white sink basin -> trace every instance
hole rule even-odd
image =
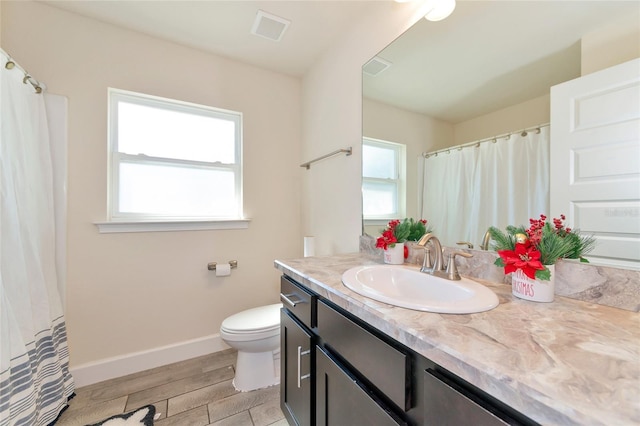
[[[489,289],[481,284],[466,278],[456,281],[449,280],[421,272],[415,267],[396,265],[368,265],[349,269],[342,275],[342,281],[346,287],[363,296],[382,302],[409,309],[440,313],[465,314],[486,311],[494,308],[499,304],[498,297]]]

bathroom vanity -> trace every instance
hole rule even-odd
[[[480,281],[498,295],[501,304],[493,310],[475,314],[455,315],[413,311],[374,301],[351,291],[341,283],[342,273],[354,266],[377,263],[378,259],[362,254],[276,261],[276,267],[284,273],[281,282],[283,308],[281,314],[281,395],[282,409],[290,424],[309,425],[365,424],[370,425],[472,424],[478,425],[531,424],[637,424],[640,420],[640,324],[637,313],[560,298],[547,305],[512,298],[508,285]]]

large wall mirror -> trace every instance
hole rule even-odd
[[[424,186],[430,179],[423,153],[446,155],[461,146],[497,143],[511,138],[549,136],[550,106],[550,87],[591,72],[585,66],[584,39],[618,22],[638,26],[640,3],[624,1],[459,1],[456,9],[450,17],[440,22],[419,21],[363,67],[363,138],[402,144],[406,147],[406,163],[401,171],[406,180],[405,209],[398,216],[428,219],[434,226],[436,235],[443,233],[437,227],[447,218],[435,218],[434,210],[425,210]],[[505,227],[508,223],[497,223],[458,204],[462,219],[457,219],[443,244],[453,246],[464,240],[479,248],[484,232],[490,226]],[[548,161],[543,161],[532,174],[546,177],[536,184],[547,188],[527,191],[532,197],[548,198],[549,176]],[[430,183],[444,193],[474,192],[473,181],[460,180],[453,188],[448,181]],[[363,212],[364,232],[375,237],[386,223],[384,219],[367,218]],[[527,225],[529,218],[545,212],[525,208],[510,223]],[[534,160],[522,157],[505,161],[504,166],[519,170]],[[532,203],[526,199],[511,203],[486,199],[486,204],[497,204],[501,207]],[[455,229],[471,226],[476,234],[455,235]],[[509,192],[508,185],[498,182],[504,192]],[[459,164],[459,173],[464,174],[464,164]],[[445,216],[452,210],[440,209]]]

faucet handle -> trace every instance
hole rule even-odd
[[[474,246],[471,242],[465,241],[460,241],[455,243],[458,245],[465,245],[468,247],[466,248],[473,249],[474,247]]]
[[[473,255],[465,252],[459,251],[453,251],[449,253],[447,266],[446,273],[448,280],[460,280],[461,278],[458,272],[457,267],[455,261],[455,256],[461,256],[467,258],[473,257]]]
[[[423,264],[421,270],[421,272],[427,272],[431,269],[433,268],[433,261],[431,257],[431,250],[429,246],[425,245],[424,247],[423,245],[424,251],[424,255]]]

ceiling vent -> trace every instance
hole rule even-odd
[[[291,21],[285,19],[268,13],[261,10],[258,10],[253,26],[250,33],[274,41],[280,41],[284,33],[288,27]]]
[[[375,76],[381,73],[391,66],[393,64],[379,57],[375,57],[367,62],[363,67],[363,72],[371,76]]]

